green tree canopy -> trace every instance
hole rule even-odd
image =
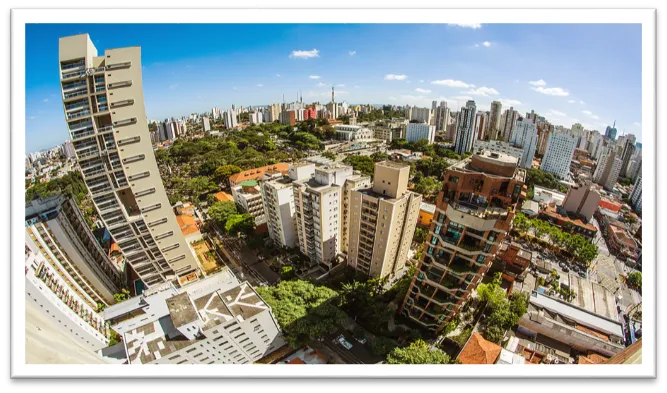
[[[429,197],[438,192],[442,189],[442,182],[439,182],[431,177],[422,177],[416,182],[414,187],[414,191],[423,195],[426,197]]]
[[[225,232],[230,235],[237,235],[241,233],[248,235],[252,234],[254,227],[254,217],[249,214],[245,213],[243,214],[233,214],[229,215],[225,223]]]
[[[238,210],[235,202],[231,201],[217,201],[209,208],[208,213],[215,221],[219,225],[224,228],[225,224],[230,216],[234,214],[238,214]]]
[[[421,244],[425,242],[428,234],[428,230],[422,228],[416,227],[415,230],[414,234],[413,241],[419,244]]]
[[[353,169],[361,172],[366,175],[373,176],[374,172],[374,163],[370,156],[366,156],[354,155],[350,155],[345,158],[343,162],[346,164],[351,165]]]
[[[387,364],[446,364],[450,363],[450,358],[446,353],[439,349],[430,349],[428,344],[420,339],[413,342],[406,348],[395,348],[387,355]]]
[[[215,177],[218,182],[222,182],[226,181],[232,175],[241,172],[243,169],[235,165],[230,164],[226,164],[218,167],[215,169],[214,174]]]
[[[642,273],[640,272],[633,272],[628,274],[628,283],[633,286],[641,289],[642,285]]]

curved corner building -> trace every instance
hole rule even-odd
[[[147,286],[177,279],[180,285],[198,278],[198,267],[177,223],[163,186],[154,155],[147,123],[143,97],[141,55],[140,46],[106,50],[100,57],[87,34],[59,38],[59,62],[62,96],[67,124],[81,172],[99,215],[129,263]]]

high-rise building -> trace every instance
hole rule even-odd
[[[476,140],[486,140],[486,131],[487,133],[489,115],[488,112],[478,112],[476,115],[475,124],[475,128],[474,132]]]
[[[546,149],[540,168],[542,170],[551,173],[561,179],[566,178],[569,172],[571,162],[577,142],[576,138],[566,133],[551,133],[548,140]]]
[[[605,137],[613,141],[616,139],[617,131],[617,130],[615,127],[615,120],[613,126],[607,126],[605,132]]]
[[[103,310],[107,322],[123,339],[128,364],[250,364],[284,346],[285,342],[270,307],[257,293],[248,282],[239,282],[227,268],[198,282],[178,289],[170,281],[145,291],[133,301],[127,301]]]
[[[436,127],[432,125],[425,123],[408,123],[406,130],[406,140],[409,142],[416,142],[422,139],[427,140],[429,144],[434,143],[435,135],[435,131]]]
[[[256,180],[247,180],[235,186],[231,187],[232,195],[237,205],[243,211],[253,216],[256,226],[266,223],[266,219],[265,212],[258,183]]]
[[[61,148],[61,152],[64,157],[68,159],[76,157],[75,156],[75,152],[74,147],[71,141],[67,140],[63,143],[63,144]]]
[[[617,150],[611,147],[606,147],[604,150],[595,170],[593,176],[593,181],[598,184],[602,185],[605,189],[612,190],[615,186],[619,176],[622,164],[622,161]]]
[[[630,198],[632,205],[638,212],[642,212],[642,178],[641,173],[637,178],[635,182],[631,193],[630,194]]]
[[[628,173],[627,177],[629,177],[633,182],[636,181],[637,177],[642,175],[642,157],[640,153],[639,155],[632,160],[628,168]]]
[[[450,121],[450,111],[445,101],[441,101],[439,106],[435,108],[434,116],[436,131],[445,131]]]
[[[211,130],[209,118],[207,117],[202,117],[202,121],[203,129],[204,132],[207,132]]]
[[[168,120],[164,122],[164,126],[166,138],[166,140],[172,140],[170,141],[176,140],[179,133],[178,126],[176,122]]]
[[[517,121],[511,134],[510,143],[515,146],[520,147],[523,149],[522,155],[519,161],[519,167],[524,168],[531,168],[537,144],[537,127],[531,119],[526,119]]]
[[[284,176],[280,173],[265,173],[260,183],[260,190],[266,217],[269,235],[272,240],[277,247],[281,247],[292,248],[298,246],[298,238],[296,230],[296,216],[294,194],[292,183],[297,180],[309,179],[314,176],[315,164],[309,163],[298,163],[289,165],[288,176]]]
[[[343,188],[343,200],[342,204],[343,210],[343,219],[341,229],[341,252],[347,254],[349,251],[349,232],[351,213],[352,192],[356,190],[369,188],[372,184],[371,177],[366,175],[357,174],[353,174],[346,179]]]
[[[100,217],[134,270],[148,287],[177,278],[181,284],[198,278],[198,264],[188,246],[176,220],[162,183],[150,140],[143,98],[141,56],[141,47],[107,49],[101,57],[87,34],[59,38],[59,61],[64,112],[82,175]]]
[[[343,221],[343,186],[347,178],[353,174],[353,167],[339,164],[332,164],[315,168],[315,176],[309,179],[297,180],[293,182],[296,217],[296,230],[301,253],[309,257],[312,263],[331,267],[333,262],[341,251],[342,241],[341,225]]]
[[[635,143],[636,139],[634,135],[630,134],[629,135],[625,135],[619,138],[617,145],[620,151],[620,157],[622,161],[620,176],[628,177],[627,171],[630,161],[634,154],[636,149]]]
[[[397,277],[403,272],[419,214],[422,196],[418,194],[408,191],[410,165],[391,161],[375,163],[374,181],[372,188],[352,190],[349,205],[349,243],[347,263],[358,271],[370,277]]]
[[[409,120],[413,121],[417,121],[421,123],[431,124],[431,119],[434,112],[429,108],[422,108],[414,106],[411,109]]]
[[[492,101],[490,108],[490,112],[488,132],[489,138],[491,140],[495,140],[499,139],[500,125],[501,116],[502,110],[502,106],[501,102],[497,101]]]
[[[506,141],[510,140],[512,130],[519,116],[518,111],[514,110],[511,106],[510,109],[506,110],[501,118],[500,125],[500,133],[501,137],[497,138]]]
[[[454,149],[456,153],[462,155],[467,152],[472,150],[476,136],[474,132],[474,125],[476,113],[476,106],[474,101],[470,100],[466,102],[466,106],[461,109],[457,117],[455,143],[455,147]]]
[[[588,150],[592,158],[598,160],[601,156],[604,145],[604,137],[595,131],[592,136],[591,142],[589,143]]]
[[[116,264],[109,258],[109,250],[104,250],[91,230],[74,200],[60,195],[56,195],[45,199],[36,199],[27,204],[25,212],[26,222],[26,236],[31,237],[31,242],[41,251],[52,266],[57,266],[67,274],[68,279],[77,290],[85,293],[86,298],[92,299],[91,306],[96,308],[98,304],[106,306],[115,303],[114,294],[119,293],[121,288],[126,286],[122,263]]]
[[[438,197],[436,209],[422,256],[401,309],[402,314],[429,329],[440,332],[448,321],[456,315],[488,271],[501,244],[511,229],[512,221],[524,197],[525,170],[517,168],[518,159],[503,154],[482,151],[447,168],[444,174],[444,186]]]
[[[231,109],[226,111],[223,114],[223,120],[224,124],[227,129],[231,129],[237,127],[238,125],[237,114],[235,110]]]
[[[262,124],[263,120],[263,117],[262,112],[256,111],[258,112],[254,112],[250,113],[249,119],[251,124]]]
[[[601,196],[598,190],[589,183],[584,182],[571,186],[563,202],[562,206],[567,213],[572,213],[584,218],[587,223],[590,220],[597,209],[601,199]]]

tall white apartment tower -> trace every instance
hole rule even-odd
[[[488,131],[489,139],[494,140],[498,139],[498,133],[500,129],[500,123],[502,107],[502,103],[498,101],[492,101],[490,108],[490,115]]]
[[[165,192],[151,144],[144,105],[142,81],[141,50],[139,46],[106,50],[101,57],[87,34],[59,38],[59,65],[64,113],[81,172],[99,215],[129,263],[148,287],[167,281],[178,280],[182,285],[189,280],[196,280],[199,272],[198,265],[183,236]]]
[[[519,162],[519,167],[524,168],[531,168],[537,144],[537,128],[534,122],[530,119],[524,119],[516,122],[511,134],[510,143],[518,147],[523,148],[523,152]]]
[[[471,151],[476,137],[474,131],[474,124],[476,116],[476,106],[474,101],[468,100],[465,107],[461,108],[457,120],[455,142],[455,152],[462,155],[466,152]]]
[[[435,123],[436,131],[442,131],[446,130],[450,120],[450,111],[447,105],[446,101],[441,101],[439,106],[435,108],[434,123]]]
[[[593,175],[593,181],[598,184],[609,190],[613,189],[619,177],[623,161],[621,158],[621,154],[615,149],[611,147],[606,147],[598,163]]]
[[[642,177],[640,174],[635,182],[634,186],[630,195],[630,199],[632,204],[637,211],[641,212],[642,208]]]
[[[557,177],[562,179],[566,177],[569,172],[571,162],[577,143],[577,138],[565,133],[551,133],[548,140],[546,149],[540,168],[542,170],[551,173]]]
[[[373,187],[351,191],[349,203],[348,223],[349,241],[347,263],[358,271],[370,277],[397,277],[403,272],[419,214],[422,196],[407,190],[410,168],[408,164],[389,161],[376,163]]]

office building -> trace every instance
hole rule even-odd
[[[97,313],[97,306],[96,299],[89,296],[85,289],[68,272],[58,259],[52,257],[50,251],[34,239],[34,235],[26,229],[25,242],[25,274],[26,308],[34,307],[46,318],[50,320],[60,332],[92,352],[109,345],[109,332],[102,317]],[[42,325],[40,329],[49,327]]]
[[[501,116],[502,112],[502,106],[501,102],[497,101],[493,101],[490,107],[489,122],[487,135],[488,134],[490,140],[495,140],[499,139],[500,125]]]
[[[607,126],[605,132],[605,137],[610,140],[613,141],[616,139],[617,131],[617,130],[615,127],[615,120],[613,126]]]
[[[349,246],[347,263],[358,271],[370,277],[388,277],[392,279],[399,277],[403,272],[419,214],[422,196],[418,194],[408,191],[408,185],[410,168],[410,164],[389,161],[375,163],[373,187],[352,190],[349,204]]]
[[[259,185],[257,180],[247,180],[231,188],[234,201],[245,212],[253,216],[254,217],[256,226],[266,223],[266,218]]]
[[[641,213],[642,209],[642,175],[640,174],[635,182],[631,193],[630,194],[630,200],[635,210]]]
[[[428,140],[428,144],[434,144],[435,132],[436,127],[432,125],[425,123],[408,123],[406,130],[406,140],[409,142],[416,142],[422,139]]]
[[[211,129],[210,122],[208,117],[202,117],[202,119],[203,131],[206,132],[211,131]],[[166,137],[165,138],[166,140]]]
[[[141,56],[141,47],[131,47],[106,50],[100,57],[88,34],[59,38],[59,63],[61,75],[61,85],[65,116],[82,175],[100,217],[132,267],[148,287],[175,279],[182,283],[197,279],[199,273],[198,264],[188,247],[177,223],[162,183],[150,139],[143,98]]]
[[[298,238],[296,226],[294,191],[292,183],[297,180],[309,179],[314,176],[315,168],[315,164],[309,163],[299,163],[289,165],[288,176],[284,176],[280,171],[265,171],[259,185],[270,237],[277,247],[281,247],[292,248],[298,246]]]
[[[353,170],[351,166],[335,164],[315,168],[314,177],[293,182],[296,217],[296,230],[301,253],[308,257],[313,265],[319,264],[330,268],[341,251],[342,243],[341,239],[342,233],[341,228],[343,221],[343,187],[345,180],[353,174]]]
[[[476,113],[476,106],[474,101],[470,100],[466,102],[466,106],[461,109],[457,117],[455,143],[454,149],[456,153],[462,155],[467,152],[472,151],[473,145],[476,138],[474,131],[474,124]]]
[[[606,147],[598,163],[593,175],[593,181],[598,184],[602,185],[606,190],[613,190],[619,177],[622,164],[622,161],[616,149],[610,147]]]
[[[434,111],[434,120],[436,131],[445,131],[447,126],[449,125],[450,119],[450,111],[445,101],[441,101],[439,106],[436,107]]]
[[[511,134],[510,140],[510,144],[522,148],[522,155],[519,162],[519,166],[522,168],[531,168],[537,144],[537,128],[531,119],[524,119],[516,122]]]
[[[586,222],[590,221],[600,202],[601,198],[599,191],[590,184],[586,183],[578,183],[578,184],[571,186],[562,204],[564,210],[568,212],[584,218]]]
[[[576,146],[576,138],[566,133],[551,133],[548,140],[546,150],[540,166],[541,170],[548,172],[561,179],[566,178],[569,173],[570,165]]]
[[[498,249],[511,229],[513,219],[525,196],[525,170],[517,168],[518,159],[504,154],[482,151],[447,168],[444,174],[444,186],[438,197],[434,219],[431,225],[422,257],[401,309],[401,313],[426,328],[440,332],[467,301],[490,267]]]
[[[433,112],[431,108],[422,108],[414,106],[411,109],[409,119],[411,121],[417,121],[421,123],[425,123],[431,126],[431,123]]]
[[[128,364],[251,364],[285,345],[279,326],[273,315],[270,307],[247,282],[239,282],[229,269],[225,268],[220,272],[178,290],[170,281],[145,291],[139,296],[130,299],[104,310],[104,317],[108,324],[123,337]]]

